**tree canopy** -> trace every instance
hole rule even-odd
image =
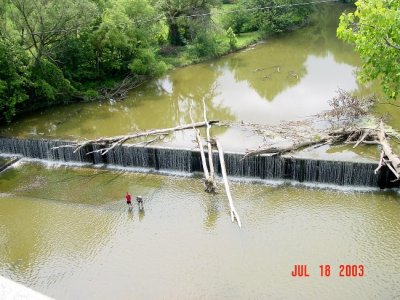
[[[388,97],[395,99],[400,95],[400,0],[360,0],[355,3],[357,8],[354,13],[343,14],[340,18],[340,23],[337,32],[338,37],[346,42],[353,43],[362,60],[362,68],[359,74],[360,80],[364,82],[376,79],[381,80],[383,90]]]

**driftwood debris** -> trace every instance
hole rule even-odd
[[[380,144],[377,140],[377,135],[376,131],[368,128],[341,128],[333,130],[329,130],[323,133],[320,132],[319,138],[314,140],[301,140],[294,143],[293,144],[280,147],[276,146],[266,145],[262,146],[257,149],[247,151],[244,157],[245,158],[252,156],[263,154],[278,155],[282,155],[291,152],[296,151],[307,148],[312,146],[316,147],[324,145],[353,144],[354,144],[353,149],[354,148],[361,144]]]
[[[338,89],[335,96],[327,102],[329,103],[330,109],[322,112],[316,115],[316,116],[326,120],[332,123],[340,123],[348,125],[353,123],[355,120],[359,120],[362,117],[369,115],[369,110],[372,105],[376,102],[373,97],[369,97],[359,98],[355,97],[350,93],[342,89]]]
[[[221,167],[221,171],[225,188],[225,191],[229,201],[231,217],[233,223],[235,218],[236,219],[239,227],[241,228],[241,223],[240,218],[234,206],[231,194],[228,180],[227,176],[223,150],[221,145],[217,139],[215,139],[215,143],[218,150],[219,155],[219,159]]]
[[[248,151],[244,156],[242,159],[244,159],[251,156],[254,156],[262,154],[269,154],[272,156],[277,155],[281,155],[289,152],[316,145],[323,144],[327,142],[327,139],[321,139],[323,140],[313,141],[308,141],[294,144],[289,146],[279,147],[273,146],[261,147],[255,150]]]
[[[275,155],[280,155],[314,146],[315,147],[323,145],[339,145],[354,144],[353,148],[355,148],[362,144],[373,145],[380,145],[382,148],[382,152],[377,169],[375,171],[376,174],[384,164],[400,181],[400,158],[394,152],[387,138],[387,136],[398,139],[398,134],[391,132],[385,132],[383,121],[380,121],[380,124],[378,128],[350,127],[344,127],[333,129],[328,129],[323,132],[319,132],[320,135],[318,139],[314,140],[304,140],[302,137],[291,145],[279,146],[267,144],[259,147],[259,148],[247,151],[243,159],[253,156],[264,154]]]
[[[352,130],[339,129],[325,133],[318,132],[320,135],[318,139],[308,139],[302,135],[294,136],[297,134],[295,128],[291,133],[290,139],[296,141],[291,144],[283,146],[276,146],[267,144],[263,145],[256,149],[247,151],[243,159],[253,156],[263,154],[268,154],[272,156],[277,155],[281,155],[313,146],[321,146],[327,144],[334,144],[345,141],[352,135],[354,131]]]
[[[127,96],[129,91],[139,86],[146,81],[146,77],[144,76],[137,76],[127,75],[123,80],[123,81],[111,88],[104,88],[99,91],[99,99],[102,100],[116,101],[125,99]]]
[[[386,137],[383,121],[381,120],[379,128],[379,130],[377,133],[378,139],[379,137],[379,142],[382,147],[382,152],[380,161],[378,167],[375,171],[375,173],[382,167],[380,166],[386,165],[392,172],[396,177],[398,181],[400,178],[400,158],[394,153],[390,144]]]
[[[98,145],[104,145],[105,147],[99,150],[93,151],[104,155],[117,146],[123,144],[129,140],[142,137],[156,136],[168,134],[173,132],[208,126],[206,122],[196,122],[196,123],[181,125],[169,128],[159,129],[154,129],[135,133],[127,135],[116,136],[112,137],[104,137],[96,139],[88,140],[80,142],[75,142],[71,144],[63,146],[55,147],[53,149],[61,148],[66,147],[75,148],[74,153],[86,146],[95,144]],[[210,124],[218,123],[220,121],[212,120],[207,123]]]

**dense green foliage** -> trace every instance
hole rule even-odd
[[[267,36],[273,33],[277,33],[288,30],[303,24],[308,20],[308,17],[313,10],[313,6],[309,5],[289,6],[292,4],[299,3],[299,1],[289,0],[239,0],[236,5],[231,8],[233,12],[225,15],[223,19],[223,23],[226,28],[232,28],[235,33],[250,32],[248,31],[261,30],[265,36]]]
[[[279,8],[264,10],[248,9],[289,3],[293,0],[241,0],[237,3],[222,6],[222,0],[20,0],[0,0],[0,122],[10,122],[17,113],[76,100],[89,100],[97,98],[104,89],[111,88],[127,77],[132,78],[137,81],[160,75],[170,67],[198,61],[202,59],[218,56],[248,44],[254,40],[249,35],[240,33],[258,30],[266,34],[283,31],[304,23],[312,6]],[[227,6],[231,9],[240,9],[239,13],[226,13]],[[224,17],[214,17],[213,12],[225,12]],[[254,33],[253,38],[260,36]]]
[[[359,74],[360,79],[364,82],[378,78],[381,79],[383,89],[386,95],[391,98],[397,98],[400,94],[400,1],[396,0],[361,0],[356,2],[357,10],[353,13],[343,14],[340,19],[340,23],[337,32],[338,37],[348,42],[355,44],[355,49],[359,53],[363,63],[362,68]]]
[[[25,101],[28,99],[27,90],[31,84],[28,79],[30,77],[29,71],[26,66],[30,60],[23,50],[14,43],[4,39],[0,39],[0,111],[0,115],[8,121],[15,115],[16,105]]]

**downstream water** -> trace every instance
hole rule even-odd
[[[0,275],[10,278],[58,299],[364,299],[397,299],[400,294],[400,204],[396,194],[389,193],[338,191],[239,183],[232,184],[232,194],[243,224],[242,230],[231,222],[226,198],[220,185],[220,194],[213,196],[202,192],[202,185],[200,179],[164,177],[156,175],[124,173],[115,171],[45,167],[36,164],[20,163],[17,168],[9,169],[0,175]],[[139,213],[136,204],[133,212],[129,212],[122,198],[126,191],[144,196],[145,210]],[[339,277],[340,264],[364,265],[365,277]],[[291,274],[294,264],[307,264],[310,278],[293,278]],[[319,265],[331,264],[331,277],[320,277]]]
[[[23,117],[11,126],[0,129],[0,134],[5,135],[22,136],[33,135],[70,138],[82,137],[89,138],[124,134],[144,129],[173,127],[177,125],[191,122],[188,112],[192,101],[194,102],[193,114],[196,121],[203,121],[203,112],[202,99],[206,101],[209,119],[271,124],[276,124],[283,120],[297,120],[316,114],[328,108],[328,100],[332,98],[339,87],[359,95],[365,95],[378,91],[374,86],[364,87],[357,82],[355,72],[360,63],[358,57],[350,46],[337,40],[336,31],[339,15],[345,9],[351,9],[351,6],[322,4],[319,12],[313,19],[311,26],[270,39],[264,43],[237,53],[204,63],[177,69],[132,91],[127,99],[121,102],[110,102],[78,104],[55,108]],[[241,151],[261,145],[263,140],[251,132],[244,132],[238,129],[216,128],[214,132],[220,139],[226,150]],[[356,153],[348,149],[323,147],[314,151],[309,155],[323,157],[334,153],[346,159],[352,159],[360,154],[374,158],[380,154],[372,147],[370,151],[360,150]],[[165,140],[170,145],[193,147],[194,132],[178,132]],[[384,105],[377,108],[380,114],[386,113],[391,106]],[[393,125],[400,127],[396,118],[390,120]]]

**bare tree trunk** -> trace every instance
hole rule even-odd
[[[103,149],[96,151],[103,155],[105,154],[117,146],[122,144],[131,139],[150,136],[154,135],[158,135],[167,134],[172,132],[190,129],[195,128],[203,127],[207,125],[205,122],[198,122],[196,123],[188,124],[176,126],[176,127],[160,129],[155,129],[136,133],[128,135],[117,136],[111,137],[104,137],[96,139],[84,141],[85,142],[76,142],[72,144],[64,146],[54,147],[53,149],[61,148],[66,147],[75,148],[74,153],[78,152],[82,148],[88,145],[95,144],[110,145]],[[220,121],[209,121],[210,124],[216,123]]]
[[[216,189],[216,185],[214,179],[214,177],[211,177],[209,172],[208,170],[207,163],[204,150],[203,143],[202,143],[199,130],[197,128],[193,127],[196,133],[196,138],[198,145],[200,149],[200,153],[201,157],[203,170],[204,174],[204,179],[205,191],[209,193],[215,193]],[[195,124],[193,119],[192,112],[193,102],[192,102],[189,110],[189,114],[193,124]],[[209,127],[208,122],[204,122],[208,125],[205,125]]]
[[[210,176],[209,173],[207,165],[206,160],[205,154],[199,131],[194,125],[195,125],[192,114],[192,108],[193,104],[192,102],[189,111],[189,113],[191,120],[193,123],[193,128],[196,134],[196,138],[198,145],[200,149],[200,152],[202,164],[205,180],[206,181],[208,181]]]
[[[223,149],[218,140],[215,140],[216,144],[219,154],[219,158],[221,166],[221,170],[223,178],[226,194],[228,198],[231,212],[231,217],[232,223],[236,217],[236,219],[240,228],[241,228],[241,223],[240,218],[234,206],[232,198],[230,191],[229,184],[226,172]]]
[[[263,154],[279,155],[296,150],[320,144],[325,144],[328,140],[324,138],[317,141],[308,141],[300,143],[285,147],[265,147],[247,152],[242,159],[252,156]]]
[[[213,192],[216,190],[215,178],[215,174],[213,162],[213,155],[211,141],[211,137],[210,132],[211,126],[208,121],[207,119],[207,115],[205,102],[203,97],[203,104],[204,122],[207,124],[206,127],[207,144],[208,148],[208,159],[210,171],[210,175],[209,179],[210,183],[209,184],[211,185],[210,188]]]

